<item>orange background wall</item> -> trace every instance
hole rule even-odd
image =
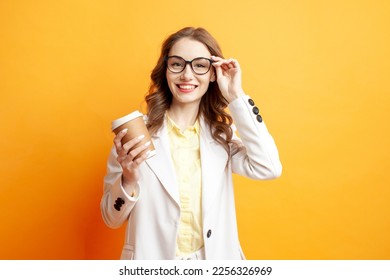
[[[386,0],[274,1],[171,1],[45,0],[23,1],[0,1],[0,259],[118,259],[125,229],[111,230],[102,223],[99,206],[106,161],[113,137],[110,131],[110,120],[136,109],[143,108],[142,100],[149,84],[149,74],[157,59],[161,43],[167,35],[185,26],[204,26],[218,39],[226,57],[238,58],[242,66],[244,88],[260,106],[261,112],[279,148],[285,171],[279,180],[257,182],[234,176],[240,238],[248,259],[390,259],[390,133],[389,129],[390,111],[390,2]]]

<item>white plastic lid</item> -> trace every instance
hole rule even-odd
[[[125,116],[120,118],[113,121],[112,122],[112,130],[114,130],[118,127],[125,123],[134,119],[138,117],[143,117],[143,114],[138,111],[135,111]]]

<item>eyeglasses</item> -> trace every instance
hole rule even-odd
[[[169,56],[166,58],[168,70],[172,72],[173,73],[181,73],[185,69],[187,64],[190,64],[191,68],[194,73],[199,75],[203,75],[209,72],[211,66],[214,61],[210,59],[201,57],[196,58],[190,61],[186,61],[186,60],[179,56]]]

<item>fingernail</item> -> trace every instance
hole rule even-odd
[[[150,145],[151,143],[151,141],[149,141],[143,145],[146,146],[146,147]]]
[[[139,138],[140,140],[144,138],[145,136],[146,135],[142,135],[138,136],[138,140]]]
[[[126,128],[122,130],[121,133],[125,133],[123,134],[127,133],[128,129],[129,128]]]

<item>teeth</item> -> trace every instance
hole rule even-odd
[[[189,90],[195,89],[195,85],[179,85],[179,87],[180,89]]]

